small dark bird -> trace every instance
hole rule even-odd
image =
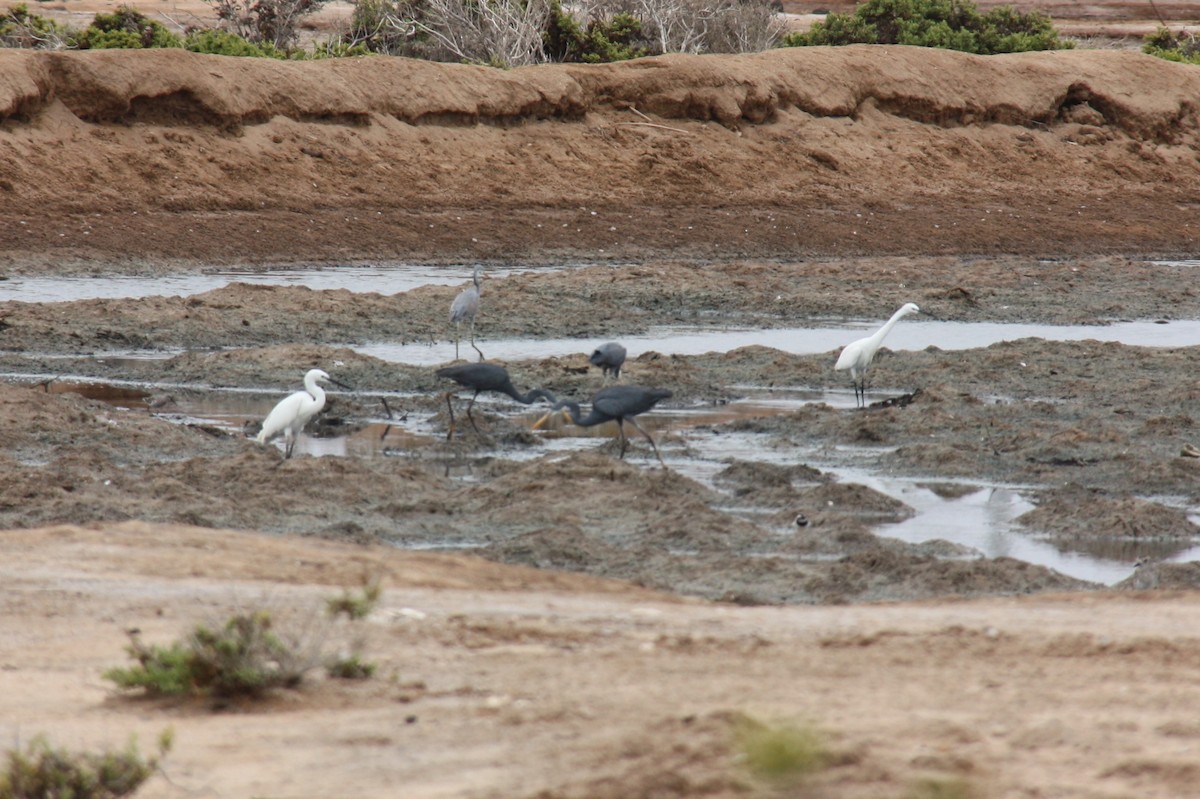
[[[480,433],[471,414],[471,409],[480,392],[491,392],[505,394],[522,404],[529,405],[539,399],[544,399],[553,404],[558,401],[551,392],[536,388],[523,395],[515,388],[506,369],[497,365],[488,363],[475,363],[448,366],[437,370],[436,376],[454,381],[462,388],[473,389],[474,392],[467,406],[466,413],[476,433]],[[444,393],[450,416],[450,423],[447,436],[447,441],[452,438],[456,426],[450,398],[462,389],[457,388]]]
[[[589,362],[593,365],[601,368],[604,378],[611,372],[614,380],[619,380],[621,370],[626,358],[626,348],[617,342],[608,342],[596,348],[589,358]]]
[[[473,286],[466,288],[455,297],[450,308],[449,319],[455,326],[456,361],[459,357],[460,329],[462,321],[470,321],[470,344],[483,360],[483,354],[475,344],[474,339],[474,330],[476,317],[479,309],[481,289],[481,283],[480,268],[478,264],[474,267]]]
[[[566,400],[556,402],[553,407],[534,427],[539,428],[556,410],[564,410],[575,425],[583,427],[595,426],[611,420],[617,421],[621,445],[619,457],[623,458],[628,445],[628,441],[623,428],[624,421],[628,420],[650,442],[655,454],[663,468],[667,468],[651,435],[637,423],[634,417],[650,410],[660,401],[672,397],[672,392],[666,389],[645,387],[633,385],[614,385],[600,390],[591,399],[592,408],[586,417],[581,417],[580,404]]]

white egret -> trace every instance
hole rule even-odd
[[[473,280],[473,286],[468,287],[457,295],[451,305],[449,316],[449,321],[455,325],[456,361],[459,357],[460,329],[462,321],[470,321],[470,343],[482,360],[484,355],[474,343],[474,331],[476,316],[479,310],[481,287],[480,265],[476,264],[474,269]]]
[[[293,393],[278,403],[264,420],[261,430],[255,440],[261,444],[265,444],[283,432],[285,439],[285,459],[291,457],[296,439],[307,423],[323,409],[325,404],[325,393],[319,383],[326,381],[332,382],[340,386],[346,387],[332,378],[323,370],[314,368],[307,372],[304,379],[305,390]]]
[[[855,341],[845,346],[835,364],[835,370],[840,371],[849,370],[854,386],[857,406],[865,406],[865,391],[867,371],[883,340],[899,320],[907,315],[921,312],[916,304],[909,302],[900,307],[884,325],[872,335]]]

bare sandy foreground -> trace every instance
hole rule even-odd
[[[1200,646],[1192,635],[1200,598],[1193,594],[1063,595],[962,602],[831,607],[743,608],[674,599],[615,583],[489,564],[478,560],[235,532],[131,523],[92,530],[68,527],[5,533],[0,539],[4,606],[0,709],[8,741],[48,732],[56,742],[77,747],[122,747],[133,733],[148,750],[164,727],[175,729],[176,748],[138,796],[691,797],[776,796],[742,769],[733,733],[740,718],[812,726],[828,747],[829,765],[793,796],[936,796],[923,780],[986,797],[1189,797],[1198,777]],[[384,578],[384,600],[361,632],[367,656],[381,665],[381,677],[362,684],[321,681],[265,704],[212,713],[203,707],[117,699],[99,673],[125,661],[126,630],[137,627],[147,641],[169,641],[185,628],[248,608],[270,607],[283,619],[312,612],[366,574]]]

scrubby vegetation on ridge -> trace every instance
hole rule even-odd
[[[1142,49],[1145,53],[1168,60],[1188,64],[1200,65],[1200,39],[1191,34],[1174,34],[1167,27],[1162,27],[1145,38]]]
[[[380,54],[508,67],[541,62],[608,62],[667,53],[756,53],[782,44],[792,46],[867,43],[922,45],[985,54],[1072,47],[1072,42],[1060,39],[1049,18],[1037,12],[1021,13],[1006,5],[982,15],[970,0],[869,0],[850,14],[830,14],[806,33],[785,34],[778,0],[576,0],[566,5],[560,0],[358,0],[344,32],[307,49],[299,46],[298,24],[327,0],[209,0],[221,27],[214,29],[188,29],[181,36],[129,6],[108,14],[98,14],[86,29],[76,30],[30,12],[26,4],[13,5],[0,20],[0,46],[49,49],[180,47],[200,53],[298,59]]]
[[[1072,48],[1074,43],[1060,38],[1049,17],[1037,11],[1022,13],[1009,6],[1002,6],[982,14],[970,0],[867,0],[851,14],[830,13],[824,21],[815,23],[810,31],[786,36],[783,44],[790,46],[869,44],[902,44],[949,49],[984,55],[1004,53]]]
[[[307,48],[299,47],[298,23],[327,0],[208,0],[220,21],[220,28],[189,28],[181,35],[129,6],[96,15],[89,27],[79,30],[34,13],[23,3],[10,6],[0,17],[0,47],[40,49],[182,48],[196,53],[286,59],[312,59],[378,54],[506,67],[542,62],[602,63],[668,53],[755,53],[777,46],[835,46],[853,44],[895,44],[950,49],[982,55],[1073,48],[1075,43],[1061,37],[1046,14],[1003,6],[981,13],[971,0],[866,0],[850,14],[830,13],[808,31],[785,34],[776,0],[580,0],[566,5],[560,0],[358,0],[343,33]],[[1176,62],[1200,64],[1200,44],[1194,35],[1176,34],[1164,27],[1145,38],[1142,52]]]

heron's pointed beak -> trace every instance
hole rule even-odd
[[[329,378],[329,382],[345,390],[352,390],[354,389],[350,386],[333,378]]]
[[[533,425],[532,429],[535,430],[542,429],[546,425],[548,421],[555,413],[551,411],[545,414]]]

